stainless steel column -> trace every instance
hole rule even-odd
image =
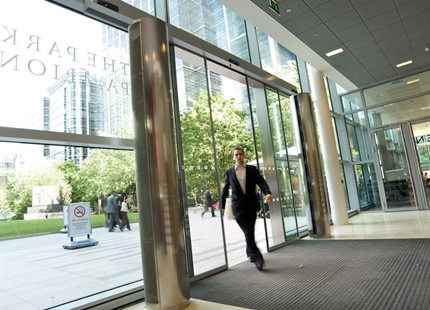
[[[190,294],[185,255],[184,240],[179,193],[177,163],[174,138],[172,101],[169,73],[169,64],[167,28],[165,22],[152,17],[144,17],[133,22],[129,28],[130,50],[130,63],[135,150],[137,193],[145,298],[146,305],[150,309],[182,309],[189,305]]]
[[[309,234],[311,238],[330,238],[330,225],[325,191],[324,186],[322,167],[315,123],[310,95],[307,93],[301,93],[293,97],[298,115],[299,126],[301,134],[301,143],[307,178],[310,199],[309,206],[309,211],[307,209]]]

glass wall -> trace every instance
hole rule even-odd
[[[14,168],[7,176],[6,185],[0,189],[1,215],[3,219],[12,217],[14,220],[0,221],[1,229],[0,271],[2,284],[1,304],[3,309],[45,309],[133,283],[143,285],[140,239],[138,223],[138,207],[135,194],[136,190],[134,167],[134,151],[99,149],[92,148],[88,150],[88,157],[78,165],[69,160],[47,158],[44,154],[45,147],[64,151],[71,146],[65,145],[53,145],[10,143],[0,143],[0,158],[9,158],[9,162]],[[69,250],[62,248],[73,244],[67,232],[69,224],[63,213],[63,206],[76,202],[88,202],[90,207],[89,222],[91,226],[90,235],[91,239],[99,243],[95,246]],[[102,202],[103,197],[112,191],[127,193],[130,208],[128,215],[131,230],[108,232]],[[74,242],[86,242],[87,235],[73,237]]]
[[[300,85],[296,59],[294,54],[260,30],[256,29],[261,62],[261,68],[297,87],[298,92],[300,92]]]
[[[242,18],[215,0],[188,1],[184,0],[168,0],[169,10],[169,18],[170,24],[187,31],[196,36],[246,61],[250,62],[249,50],[245,30],[245,23]]]
[[[99,136],[120,136],[129,122],[131,113],[128,51],[127,34],[119,30],[53,5],[45,1],[28,1],[28,10],[20,11],[24,3],[2,0],[2,9],[11,12],[20,12],[20,19],[14,14],[4,14],[1,21],[4,26],[0,29],[1,43],[1,69],[0,82],[3,88],[16,91],[1,91],[0,101],[9,103],[3,106],[0,121],[1,126]],[[50,17],[49,22],[40,22],[40,17],[34,16],[32,7],[42,11]],[[72,152],[69,158],[84,158],[86,153],[76,154]],[[18,91],[18,86],[26,91]],[[11,119],[10,115],[20,115]]]

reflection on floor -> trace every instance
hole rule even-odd
[[[337,226],[331,226],[331,239],[368,239],[413,238],[430,238],[430,210],[423,210],[421,211],[415,211],[393,212],[387,213],[371,211],[364,212],[349,219],[349,225]],[[245,309],[199,300],[191,299],[191,304],[185,310],[224,310]],[[125,308],[129,310],[146,309],[144,303]],[[303,239],[309,239],[308,237]]]

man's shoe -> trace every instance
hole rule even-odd
[[[114,232],[113,228],[112,230],[109,230],[109,232]]]
[[[212,215],[212,217],[216,217],[216,215]]]
[[[257,269],[262,270],[265,263],[263,258],[262,257],[258,257],[256,260],[255,264]]]
[[[256,262],[256,259],[251,257],[249,257],[249,262],[254,263]]]

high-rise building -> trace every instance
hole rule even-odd
[[[104,130],[103,123],[103,93],[104,85],[97,76],[90,74],[86,69],[69,69],[68,72],[48,88],[49,99],[44,97],[43,106],[43,130],[89,135],[98,135]],[[79,165],[88,155],[88,149],[86,148],[68,146],[62,147],[44,146],[44,156],[54,160],[71,160]]]

